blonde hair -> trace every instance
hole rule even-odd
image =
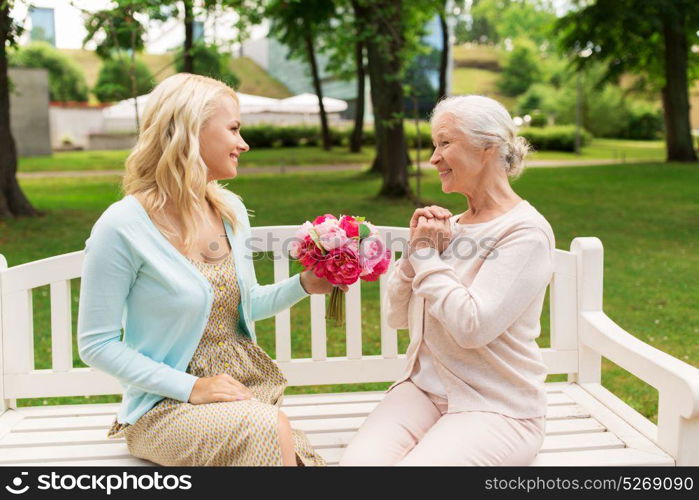
[[[524,170],[524,160],[531,147],[525,138],[517,135],[517,128],[507,110],[496,100],[481,95],[450,96],[442,100],[436,105],[432,113],[431,120],[432,125],[442,114],[450,114],[454,116],[459,128],[463,132],[479,147],[487,148],[493,146],[497,147],[504,169],[508,176],[517,178]]]
[[[219,97],[229,96],[239,103],[236,93],[224,83],[208,77],[186,73],[178,73],[167,78],[157,85],[150,95],[143,113],[138,141],[125,162],[126,170],[122,185],[125,194],[142,194],[145,208],[149,215],[154,214],[168,206],[172,208],[181,229],[181,234],[164,227],[163,234],[170,239],[180,239],[188,251],[192,248],[198,221],[208,223],[206,204],[207,200],[218,216],[228,220],[236,233],[238,224],[236,214],[226,199],[231,193],[216,181],[207,182],[208,168],[200,156],[199,143],[200,131],[217,107]]]

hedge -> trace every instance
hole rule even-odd
[[[253,148],[293,147],[304,146],[321,146],[321,138],[320,127],[312,125],[301,125],[281,126],[261,124],[257,125],[243,126],[242,135],[246,142]],[[553,126],[541,128],[533,127],[522,128],[519,133],[526,138],[536,150],[549,150],[574,151],[575,143],[575,126]],[[331,128],[331,141],[334,146],[347,146],[352,132],[352,128]],[[422,149],[432,149],[432,141],[429,126],[421,123],[419,131]],[[417,140],[418,134],[413,123],[405,123],[405,135],[407,144],[411,148],[417,147]],[[375,134],[373,128],[364,129],[363,142],[365,146],[375,146]],[[581,145],[587,144],[592,136],[583,130]]]
[[[527,127],[519,130],[519,134],[527,139],[535,150],[542,151],[542,150],[567,151],[575,152],[576,127],[573,125],[559,125],[561,126],[540,127]],[[588,144],[592,137],[590,133],[581,128],[581,146]]]

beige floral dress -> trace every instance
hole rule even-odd
[[[269,466],[282,464],[281,452],[278,436],[278,413],[287,381],[273,360],[254,342],[238,330],[240,294],[232,252],[216,265],[189,259],[212,284],[215,294],[210,316],[205,330],[187,369],[188,373],[201,377],[227,373],[251,390],[255,399],[194,405],[169,398],[162,399],[133,424],[121,424],[115,419],[107,434],[109,438],[125,437],[129,451],[134,456],[167,466]],[[313,449],[302,431],[293,430],[298,465],[325,465],[324,460]]]

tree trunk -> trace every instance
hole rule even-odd
[[[330,150],[332,146],[326,113],[324,107],[322,89],[319,74],[312,37],[310,30],[306,30],[304,37],[306,46],[308,60],[309,60],[315,92],[318,98],[321,124],[321,128],[323,149]]]
[[[688,70],[688,45],[684,17],[679,16],[668,16],[664,21],[663,31],[665,50],[665,85],[662,90],[662,96],[666,134],[667,161],[697,161],[697,157],[692,141],[689,113]]]
[[[194,21],[192,0],[183,0],[185,18],[184,23],[185,31],[185,35],[183,55],[183,72],[189,73],[193,73],[193,56],[192,52],[193,42],[193,21]]]
[[[356,73],[357,83],[357,95],[354,122],[354,128],[350,140],[350,152],[360,152],[362,148],[363,136],[365,97],[365,89],[364,52],[364,46],[362,42],[358,41],[355,48]]]
[[[391,33],[390,37],[372,37],[367,40],[368,67],[371,86],[372,104],[374,108],[377,156],[375,163],[380,168],[383,175],[383,183],[379,195],[396,198],[412,197],[408,181],[408,156],[403,124],[404,98],[403,86],[399,77],[401,70],[400,52],[404,44],[403,29],[401,16],[402,0],[384,0],[379,2],[371,2],[372,12],[382,11],[382,15],[374,15],[364,17],[373,25],[374,33]]]
[[[439,13],[439,19],[442,32],[442,48],[440,62],[439,87],[438,91],[437,102],[443,98],[446,97],[447,77],[447,73],[450,47],[448,27],[445,13],[446,7],[446,3],[445,1],[442,12]]]
[[[136,53],[136,33],[135,29],[132,29],[131,34],[131,63],[130,68],[131,90],[131,94],[134,99],[135,121],[137,133],[140,133],[140,125],[139,108],[137,99],[138,95],[137,89],[136,68],[135,51]]]
[[[33,216],[38,214],[21,190],[16,178],[17,166],[17,156],[16,149],[10,126],[10,112],[9,89],[8,64],[6,50],[6,46],[11,24],[8,2],[0,2],[0,219],[21,216]]]

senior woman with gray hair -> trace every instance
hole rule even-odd
[[[409,330],[411,339],[407,352],[407,369],[358,431],[341,460],[341,465],[528,465],[537,455],[544,439],[546,404],[545,386],[546,367],[535,339],[540,335],[540,317],[546,289],[553,272],[554,235],[550,224],[532,205],[514,192],[507,178],[520,175],[529,144],[519,136],[508,112],[497,102],[487,97],[471,95],[446,98],[434,108],[431,123],[434,152],[430,161],[437,168],[444,193],[459,193],[467,198],[469,209],[457,216],[436,205],[415,210],[410,223],[410,244],[388,277],[386,303],[389,327]]]

